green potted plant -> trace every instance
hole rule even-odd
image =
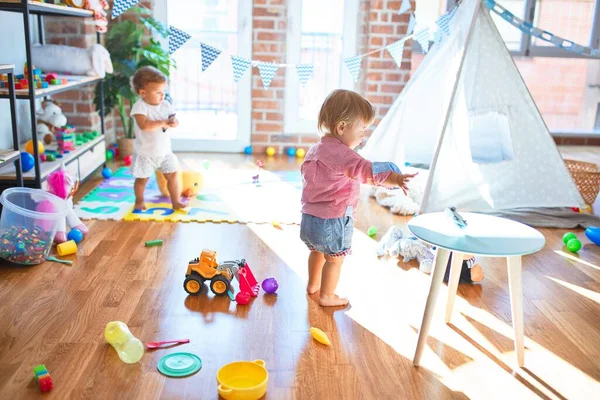
[[[95,96],[96,109],[100,110],[101,99],[100,94],[100,84],[104,90],[104,112],[105,116],[109,114],[116,108],[124,129],[124,137],[118,139],[121,156],[132,154],[133,150],[134,132],[134,121],[129,115],[130,108],[137,99],[137,95],[131,87],[130,80],[137,69],[144,66],[153,66],[169,76],[170,68],[175,65],[168,52],[155,37],[145,38],[146,29],[154,35],[165,39],[168,35],[168,28],[152,17],[147,9],[135,7],[127,11],[139,15],[135,22],[130,20],[123,20],[111,25],[108,30],[106,47],[111,55],[114,72],[97,85]]]

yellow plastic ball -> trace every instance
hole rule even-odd
[[[305,149],[301,148],[298,148],[296,151],[296,155],[298,158],[302,158],[304,157],[306,153]]]
[[[269,156],[274,156],[276,153],[276,151],[274,147],[268,147],[266,150],[266,154]]]
[[[33,141],[31,140],[30,140],[26,143],[25,150],[25,151],[33,155],[34,153],[33,145]],[[44,153],[45,149],[43,144],[41,143],[43,142],[38,141],[38,154],[40,154]]]

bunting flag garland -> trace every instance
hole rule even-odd
[[[422,48],[424,53],[427,53],[429,49],[429,37],[430,33],[428,27],[425,27],[416,32],[414,35],[415,40],[420,44]]]
[[[305,86],[312,74],[313,73],[314,65],[308,64],[298,64],[300,65],[296,65],[296,70],[301,86]]]
[[[169,34],[168,38],[169,54],[172,54],[187,42],[191,37],[189,34],[176,28],[172,26],[169,26]]]
[[[404,49],[404,47],[406,39],[402,39],[400,40],[395,42],[387,46],[386,48],[396,63],[399,68],[401,67]]]
[[[411,6],[410,0],[402,0],[402,2],[398,13],[400,14],[404,14],[405,12],[410,11],[412,7]]]
[[[210,66],[221,53],[221,51],[211,46],[201,43],[202,68],[203,73]]]
[[[361,67],[362,60],[362,56],[360,55],[358,56],[351,57],[344,59],[344,61],[348,69],[352,75],[354,79],[355,82],[357,82],[359,78]]]
[[[441,31],[446,35],[449,36],[450,34],[450,27],[449,25],[453,15],[454,15],[454,8],[453,11],[446,12],[446,13],[441,16],[436,20],[436,24]]]
[[[414,14],[411,14],[409,21],[407,32],[407,36],[408,35],[412,34],[416,25],[416,20],[414,16]]]
[[[116,18],[137,3],[138,3],[138,0],[115,0],[113,5],[112,12],[112,19]]]
[[[268,89],[275,74],[280,65],[273,63],[258,62],[259,75],[260,74],[264,89]]]
[[[247,69],[252,65],[251,61],[240,57],[235,56],[231,56],[234,78],[234,82],[239,82],[239,81]]]
[[[492,11],[511,24],[523,32],[527,34],[551,43],[560,48],[579,54],[595,57],[600,56],[600,50],[581,45],[574,42],[555,35],[550,32],[537,28],[530,23],[522,20],[500,5],[493,0],[484,0],[485,5]]]

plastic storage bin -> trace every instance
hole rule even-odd
[[[0,197],[0,202],[3,208],[0,220],[0,257],[14,263],[29,265],[40,264],[46,260],[50,252],[59,221],[65,218],[68,211],[67,202],[54,195],[42,190],[18,187],[5,190]]]

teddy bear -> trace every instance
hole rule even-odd
[[[62,110],[56,102],[51,100],[46,100],[42,102],[42,107],[39,108],[36,113],[37,117],[37,122],[36,129],[38,137],[43,137],[46,144],[50,144],[51,143],[55,128],[59,128],[67,124],[67,119],[62,112]]]
[[[107,32],[107,27],[108,23],[106,10],[108,10],[109,6],[106,0],[85,0],[84,8],[90,10],[94,12],[94,19],[96,26],[97,32],[102,33]]]

